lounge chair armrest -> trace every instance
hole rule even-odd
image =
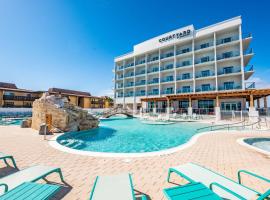
[[[224,186],[218,183],[214,182],[210,184],[209,188],[213,191],[213,186],[214,186],[218,187],[227,192],[233,195],[241,200],[246,200],[246,199],[233,191],[232,191]]]
[[[3,186],[4,188],[4,192],[7,192],[8,190],[8,185],[3,183],[0,183],[0,187]]]
[[[250,172],[246,170],[239,170],[238,173],[238,180],[239,184],[243,184],[241,182],[241,173],[243,173],[254,177],[267,182],[270,183],[270,179],[268,179],[259,175],[256,174],[252,172]]]
[[[142,195],[141,198],[141,200],[147,200],[147,199],[146,195]]]

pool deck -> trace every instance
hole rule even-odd
[[[246,132],[226,131],[202,135],[194,145],[175,153],[168,155],[140,158],[104,158],[92,157],[66,153],[53,148],[35,131],[31,129],[22,129],[16,126],[0,126],[0,151],[7,153],[12,154],[16,160],[18,167],[21,169],[37,164],[49,165],[59,167],[62,169],[65,180],[70,186],[65,186],[55,197],[55,199],[80,200],[88,199],[96,176],[101,175],[116,174],[124,172],[131,172],[136,191],[147,194],[150,198],[148,199],[161,200],[165,199],[162,189],[168,187],[175,186],[175,184],[167,183],[166,179],[168,168],[188,162],[194,162],[216,171],[235,180],[237,179],[237,171],[240,169],[246,169],[264,176],[270,178],[270,157],[254,150],[241,145],[236,140],[244,137],[270,137],[270,131],[266,132],[258,133],[250,131]],[[247,180],[245,176],[244,183],[260,191],[262,191],[270,188],[269,184],[267,185],[252,178]],[[15,171],[10,167],[5,167],[5,164],[0,163],[0,177]],[[50,175],[47,179],[51,181],[60,182],[59,178],[54,175]],[[175,174],[171,180],[176,183],[180,183],[180,180]]]

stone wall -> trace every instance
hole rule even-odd
[[[35,100],[33,104],[32,127],[34,129],[39,130],[41,124],[46,122],[46,115],[52,115],[52,124],[53,128],[56,128],[66,132],[71,131],[75,131],[86,130],[98,127],[99,122],[97,118],[94,117],[87,112],[80,108],[69,103],[67,98],[59,96],[53,95],[44,94],[40,99]]]

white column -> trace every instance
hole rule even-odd
[[[259,115],[259,114],[255,107],[254,106],[254,101],[252,93],[250,96],[249,112],[249,121],[254,122],[258,121]]]
[[[125,101],[125,66],[126,62],[124,60],[123,63],[123,108],[126,108]]]
[[[245,74],[244,70],[244,66],[245,68],[244,64],[244,60],[243,56],[244,58],[243,52],[243,48],[242,33],[242,29],[240,24],[239,27],[239,36],[240,46],[240,50],[241,66],[242,82],[242,90],[245,90],[245,83],[244,72]]]
[[[196,85],[195,76],[196,78],[195,73],[195,46],[194,39],[192,39],[192,58],[193,72],[193,93],[197,92],[196,91]]]
[[[161,64],[161,52],[159,47],[159,96],[161,96],[161,90],[160,92],[161,88],[161,79],[160,81],[161,77],[161,70],[160,72]]]
[[[192,105],[192,101],[191,97],[189,97],[189,101],[188,114],[189,115],[191,116],[193,113]]]
[[[217,69],[217,60],[216,45],[216,32],[214,32],[214,55],[215,69],[215,84],[216,90],[215,88],[216,92],[218,90],[218,86],[217,73],[218,72]]]
[[[157,109],[156,106],[156,102],[154,101],[153,113],[156,114]]]
[[[220,97],[216,96],[216,102],[215,111],[216,121],[222,120],[221,119],[221,112],[220,107],[219,98]]]
[[[177,80],[176,65],[176,45],[174,45],[174,86],[175,84],[174,90],[174,94],[178,93],[177,92]]]

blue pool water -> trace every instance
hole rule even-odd
[[[102,120],[100,126],[100,127],[89,131],[75,132],[70,132],[58,137],[57,141],[61,144],[67,147],[79,150],[97,152],[124,153],[130,153],[151,152],[168,149],[185,143],[196,133],[196,129],[205,126],[205,125],[197,123],[184,122],[167,125],[154,125],[144,124],[138,119],[123,119],[112,118],[114,119]]]
[[[248,138],[243,140],[245,141],[245,142],[260,149],[270,152],[270,138]]]
[[[22,119],[11,119],[13,118],[10,119],[0,118],[0,126],[3,125],[1,126],[16,125],[21,125]]]

